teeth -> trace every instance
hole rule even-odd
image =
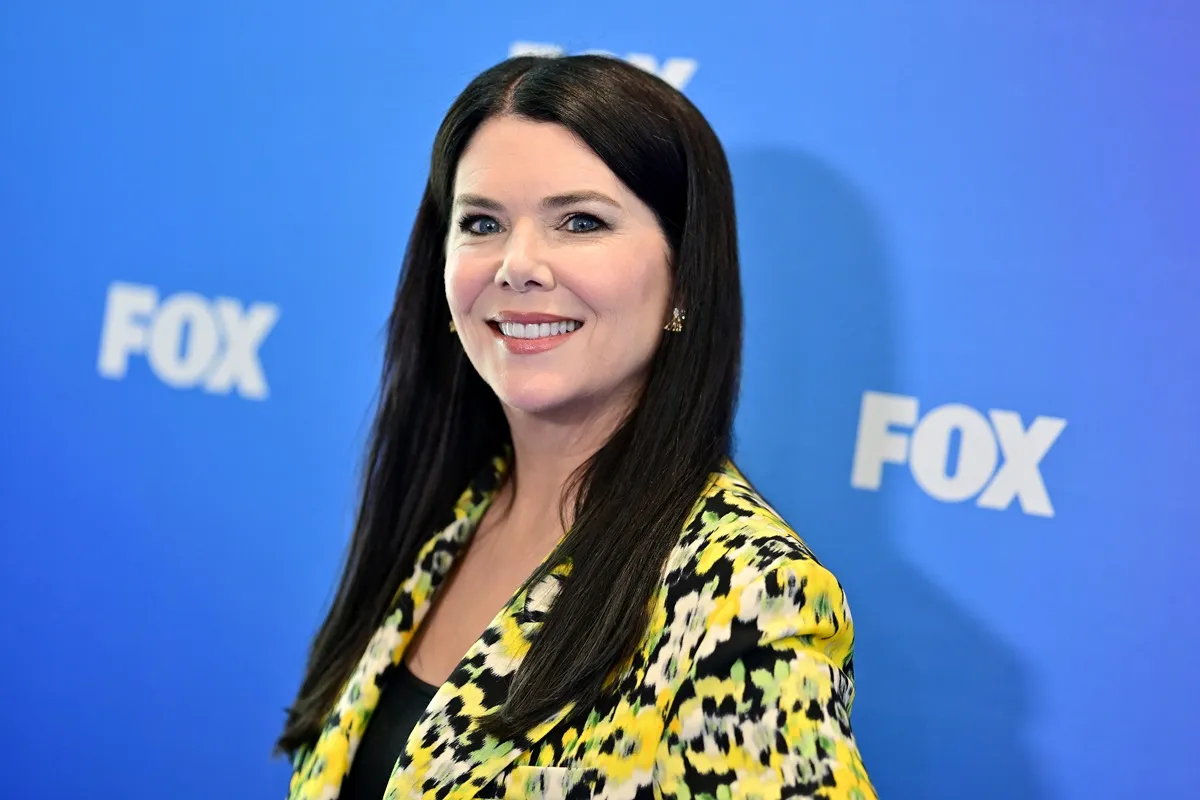
[[[514,338],[532,339],[560,335],[574,331],[581,323],[571,320],[558,322],[534,324],[522,324],[510,322],[502,322],[498,324],[503,335]]]

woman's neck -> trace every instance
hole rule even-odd
[[[510,410],[507,415],[513,444],[513,470],[498,499],[503,503],[505,526],[514,536],[557,541],[572,522],[574,496],[565,495],[564,490],[574,474],[610,438],[621,417],[612,413],[594,416],[582,421],[566,422]],[[559,518],[561,509],[566,520]]]

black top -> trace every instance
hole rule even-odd
[[[402,663],[381,675],[379,681],[382,686],[378,705],[371,716],[365,732],[339,794],[340,800],[382,800],[394,766],[404,749],[408,737],[438,688],[420,680]]]

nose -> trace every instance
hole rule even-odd
[[[517,224],[507,239],[503,260],[495,276],[495,283],[502,288],[509,288],[521,293],[538,290],[549,290],[555,286],[553,273],[545,259],[540,235],[533,224]]]

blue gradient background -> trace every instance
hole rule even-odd
[[[686,89],[726,142],[737,187],[749,324],[738,461],[848,587],[859,635],[855,726],[868,767],[883,798],[1200,798],[1195,678],[1200,660],[1200,595],[1195,588],[1200,385],[1200,155],[1200,8],[1187,2],[806,2],[457,5],[216,1],[199,6],[118,2],[9,2],[0,8],[0,261],[6,293],[0,321],[0,532],[0,690],[7,721],[0,734],[4,798],[281,798],[288,766],[267,757],[332,585],[351,521],[356,470],[379,366],[381,334],[437,123],[456,92],[518,40],[697,59],[700,67]],[[1068,426],[1041,466],[1057,514],[1053,520],[937,502],[923,494],[903,468],[888,467],[880,493],[852,490],[849,477],[860,398],[867,389],[917,396],[923,412],[948,401],[1067,418]],[[265,403],[168,389],[135,357],[123,382],[102,380],[95,367],[107,286],[115,280],[279,304],[282,316],[260,352],[272,395]]]

